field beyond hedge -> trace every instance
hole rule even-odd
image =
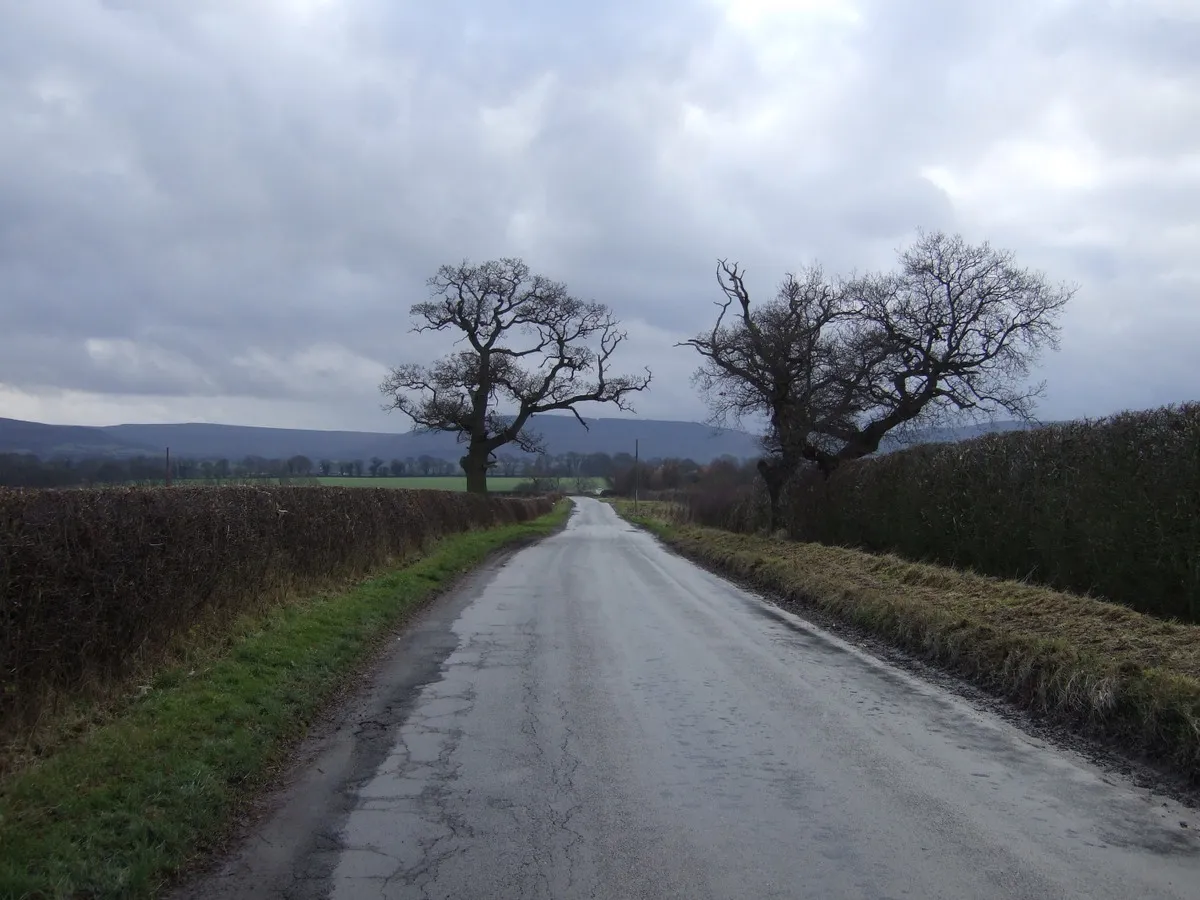
[[[0,742],[32,724],[59,701],[98,693],[148,662],[193,628],[228,621],[248,611],[262,609],[293,593],[321,588],[418,555],[441,537],[475,529],[528,521],[553,509],[554,498],[505,498],[419,490],[359,490],[331,487],[172,487],[47,490],[0,489],[0,694]]]
[[[325,486],[350,487],[363,487],[459,491],[466,491],[466,476],[393,476],[369,477],[316,476],[317,482]],[[526,477],[489,476],[488,481],[488,490],[502,493],[512,491],[520,484],[527,484],[531,479]],[[574,490],[576,486],[576,478],[562,477],[560,480],[564,490]],[[598,478],[586,479],[593,489],[606,487],[606,479]]]
[[[390,476],[370,477],[316,476],[317,482],[323,486],[344,487],[364,487],[418,490],[440,490],[462,492],[466,491],[466,476]],[[529,479],[518,478],[491,477],[487,479],[489,490],[499,492],[511,491],[520,483]]]

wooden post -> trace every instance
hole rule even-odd
[[[639,441],[635,438],[635,515],[638,515],[638,507],[640,488],[640,475],[639,452]]]
[[[166,449],[166,460],[165,483],[167,487],[171,487],[172,478],[170,456],[170,450],[168,446]]]

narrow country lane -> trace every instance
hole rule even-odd
[[[259,832],[208,877],[180,897],[399,898],[789,898],[891,900],[1200,898],[1200,842],[1193,813],[1038,741],[952,694],[878,661],[673,555],[597,501],[583,499],[565,530],[485,571],[443,600],[402,640],[365,698],[347,706],[342,727],[331,729]]]

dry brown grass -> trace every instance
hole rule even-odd
[[[640,521],[685,555],[797,603],[814,606],[967,677],[1023,705],[1165,760],[1193,779],[1200,782],[1200,626],[1166,621],[1111,603],[1028,584],[844,548],[735,533],[671,522],[671,504],[642,505]],[[619,513],[632,515],[632,504],[618,502]]]

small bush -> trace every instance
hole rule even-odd
[[[753,487],[738,485],[726,485],[702,490],[694,490],[672,499],[678,510],[676,517],[679,521],[738,532],[749,533],[757,531],[766,521],[757,491]]]
[[[504,499],[460,493],[382,489],[234,486],[60,490],[0,489],[0,734],[35,714],[46,693],[72,693],[84,685],[106,683],[125,675],[133,662],[156,652],[205,616],[234,616],[269,597],[334,579],[358,576],[382,564],[417,552],[439,537],[474,528],[528,520],[552,509],[551,498]]]

